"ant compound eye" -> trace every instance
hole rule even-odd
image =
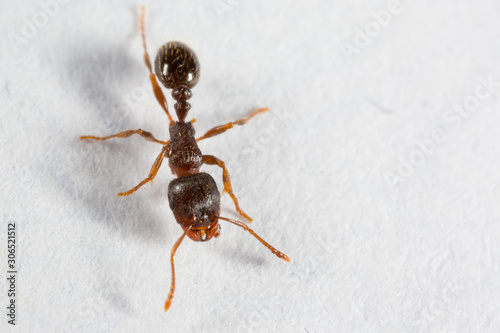
[[[195,86],[199,79],[199,62],[193,50],[183,43],[179,42],[170,42],[165,44],[159,49],[155,59],[155,73],[161,83],[168,89],[173,89],[181,86],[185,86],[191,88]]]

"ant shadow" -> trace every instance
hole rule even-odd
[[[143,152],[149,150],[152,144],[136,138],[120,139],[101,142],[97,141],[79,141],[79,135],[109,135],[128,129],[135,129],[139,126],[133,122],[129,108],[125,104],[122,97],[124,92],[130,91],[130,82],[137,82],[134,86],[140,85],[141,79],[137,76],[147,77],[147,70],[142,61],[141,52],[135,58],[125,47],[135,36],[130,35],[120,42],[123,47],[110,46],[102,43],[71,43],[64,64],[69,77],[62,77],[61,81],[71,81],[73,85],[64,87],[66,94],[73,94],[77,100],[86,102],[85,109],[94,119],[96,114],[103,121],[94,127],[84,128],[82,133],[75,133],[75,138],[69,138],[71,150],[76,151],[78,158],[72,161],[74,169],[68,172],[67,177],[75,179],[72,187],[62,186],[76,206],[86,210],[90,219],[118,230],[124,237],[131,238],[140,237],[148,241],[165,243],[165,226],[167,218],[161,213],[162,209],[155,209],[161,204],[164,211],[168,210],[165,180],[158,177],[153,188],[145,185],[131,196],[116,198],[116,193],[125,191],[135,186],[148,175],[150,168],[161,148],[158,144],[157,154],[153,152],[149,160],[145,158]],[[135,171],[144,167],[143,171]]]

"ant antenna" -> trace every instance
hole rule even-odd
[[[217,218],[227,221],[236,225],[246,230],[256,238],[274,254],[278,257],[288,262],[291,262],[288,256],[285,254],[279,251],[270,245],[259,236],[243,222],[223,217],[220,216]]]
[[[190,225],[184,232],[181,237],[177,240],[173,247],[171,251],[171,260],[170,258],[171,266],[172,276],[170,292],[169,293],[166,301],[164,307],[164,312],[168,311],[168,310],[171,305],[175,289],[175,277],[174,260],[174,256],[177,249],[188,232],[191,229],[192,225]]]

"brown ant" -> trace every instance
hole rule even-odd
[[[274,254],[285,261],[290,262],[289,257],[268,244],[243,222],[220,216],[220,194],[214,180],[209,174],[200,172],[200,168],[203,164],[216,165],[222,168],[224,189],[222,193],[227,192],[233,201],[238,213],[251,222],[251,218],[241,210],[232,189],[229,175],[224,162],[212,155],[203,155],[197,145],[198,141],[220,134],[236,125],[243,125],[251,118],[259,113],[267,111],[267,108],[258,109],[247,117],[212,128],[195,140],[194,119],[185,123],[185,118],[191,106],[187,101],[192,95],[191,90],[199,80],[199,64],[195,53],[186,45],[180,42],[168,42],[159,49],[154,62],[156,77],[153,72],[145,41],[144,22],[145,7],[142,7],[140,25],[142,39],[144,51],[144,60],[150,74],[150,79],[156,99],[169,117],[170,122],[169,126],[170,140],[166,141],[157,140],[151,133],[141,129],[135,130],[128,130],[112,135],[103,137],[89,136],[81,136],[80,139],[106,140],[112,138],[124,138],[137,134],[149,141],[159,143],[163,145],[161,152],[156,159],[150,171],[149,176],[129,191],[118,193],[117,197],[130,195],[148,182],[152,183],[161,165],[164,158],[168,158],[172,173],[179,177],[170,182],[168,190],[169,205],[177,221],[185,232],[175,243],[171,251],[171,263],[172,277],[170,291],[163,310],[168,311],[171,304],[175,288],[174,254],[186,235],[194,241],[207,241],[220,235],[219,219],[232,223],[246,230],[256,238]],[[177,102],[174,106],[179,121],[174,121],[169,113],[166,99],[155,77],[168,89],[172,89],[172,96]]]

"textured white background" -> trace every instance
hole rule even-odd
[[[1,189],[0,199],[2,271],[6,271],[6,223],[16,222],[18,238],[17,332],[497,332],[500,328],[500,138],[500,84],[467,117],[452,113],[454,106],[473,101],[481,78],[500,82],[500,3],[496,1],[401,1],[389,23],[380,28],[371,13],[389,9],[388,1],[182,1],[143,1],[147,6],[147,39],[152,57],[164,42],[181,39],[195,50],[201,63],[201,79],[193,91],[192,112],[198,133],[247,114],[256,107],[269,106],[272,111],[241,127],[201,143],[201,149],[226,161],[242,208],[255,220],[251,228],[292,258],[291,265],[279,260],[243,230],[223,222],[221,238],[203,244],[185,240],[176,255],[177,290],[170,312],[162,312],[170,283],[169,251],[181,232],[167,205],[167,185],[173,176],[164,164],[152,187],[148,185],[130,197],[115,199],[116,193],[131,188],[146,176],[161,147],[136,137],[104,142],[79,142],[79,134],[103,135],[137,127],[151,131],[159,138],[167,139],[169,124],[148,86],[138,30],[138,3],[134,1],[68,1],[44,22],[43,1],[3,1],[0,10]],[[349,60],[340,48],[360,42],[359,30],[378,28]],[[5,278],[0,284],[1,332],[7,331]],[[230,200],[224,196],[222,213],[237,218]],[[204,167],[216,180],[221,189],[221,171],[215,167]],[[444,142],[431,141],[436,130],[446,137]],[[39,24],[35,32],[26,30],[33,23]],[[21,42],[11,40],[24,34],[28,37]]]

